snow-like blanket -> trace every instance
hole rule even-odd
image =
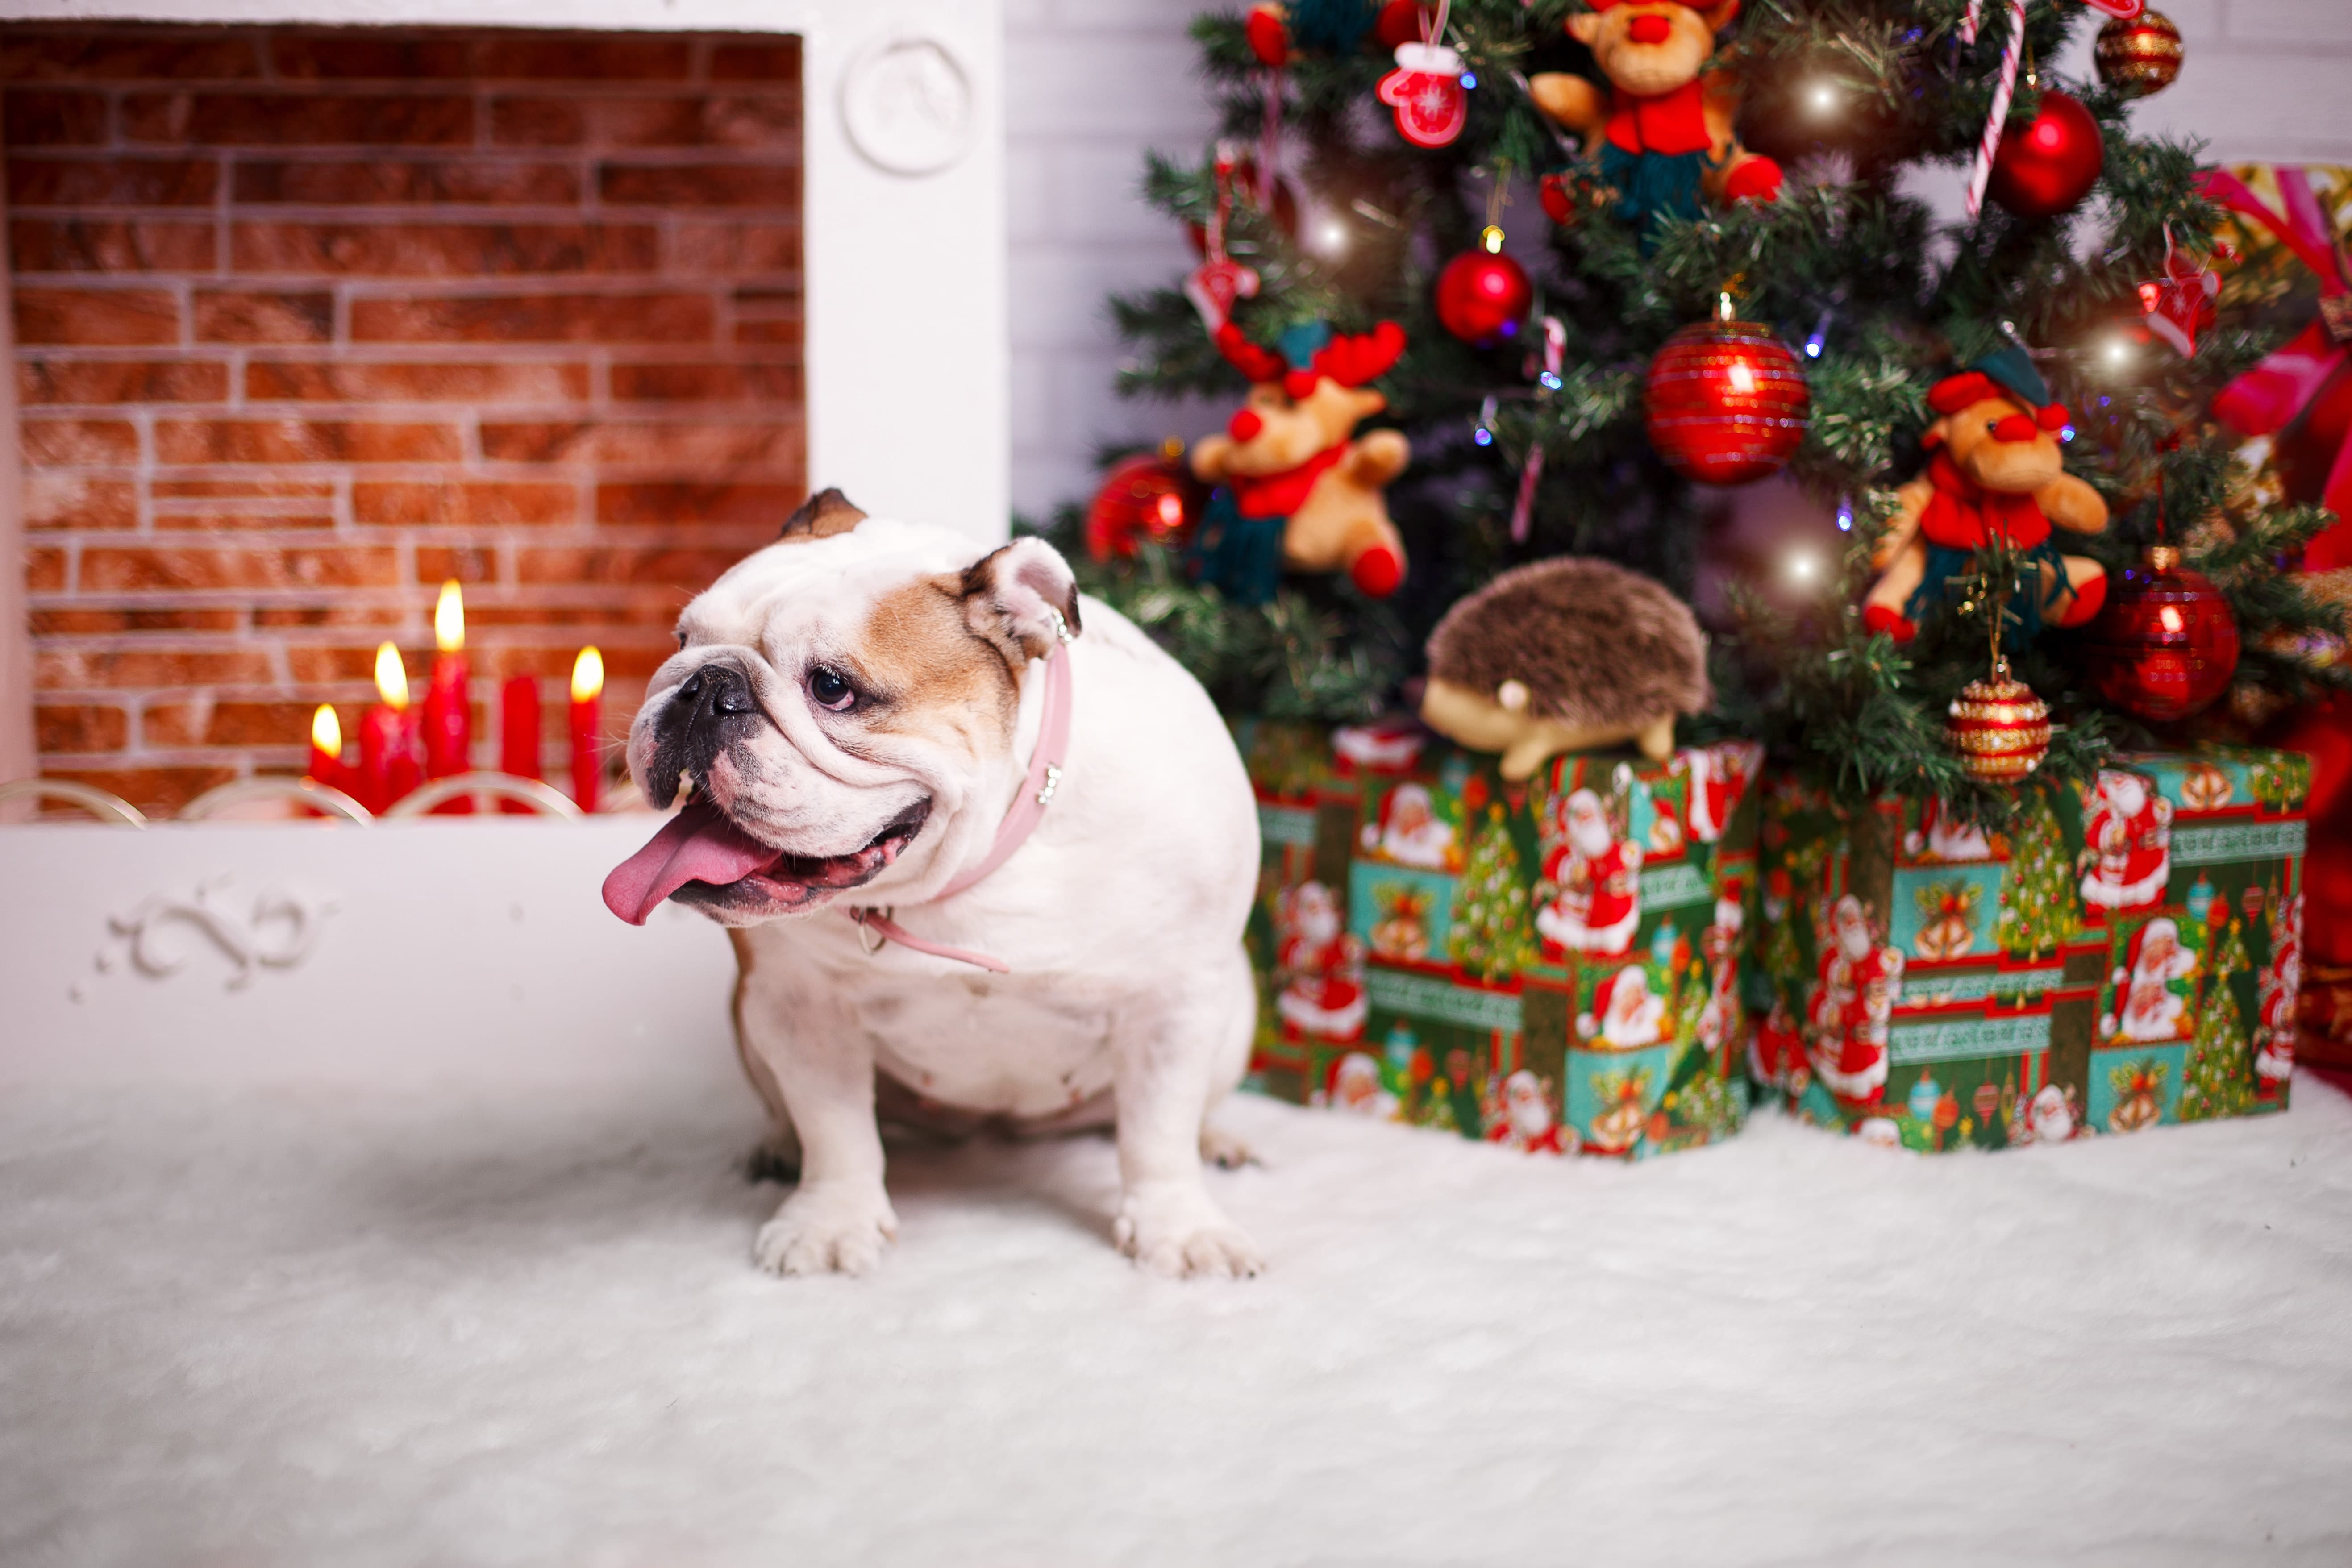
[[[739,1173],[758,1126],[747,1096],[650,1102],[16,1094],[0,1113],[0,1562],[162,1564],[1145,1564],[2352,1562],[2352,1103],[2306,1080],[2291,1115],[1992,1156],[1904,1157],[1769,1119],[1727,1146],[1632,1167],[1537,1160],[1245,1098],[1219,1113],[1265,1161],[1213,1182],[1274,1261],[1261,1280],[1175,1284],[1140,1276],[1107,1244],[1115,1159],[1104,1140],[895,1152],[901,1242],[870,1279],[779,1280],[751,1267],[751,1235],[780,1196]]]

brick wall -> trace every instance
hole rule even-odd
[[[209,785],[253,771],[299,771],[312,706],[334,700],[353,734],[378,641],[396,638],[421,690],[435,592],[446,576],[465,583],[480,759],[495,758],[494,683],[517,671],[546,676],[550,744],[560,739],[562,679],[581,643],[601,644],[612,679],[608,733],[620,735],[685,599],[772,531],[803,490],[798,45],[790,39],[432,30],[8,26],[0,38],[37,739],[43,768],[167,809]]]

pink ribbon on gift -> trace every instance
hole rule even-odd
[[[2334,341],[2323,320],[2315,320],[2289,342],[2233,380],[2213,401],[2215,416],[2247,437],[2272,436],[2290,424],[2352,352]],[[2286,212],[2272,210],[2243,181],[2224,170],[2206,170],[2199,177],[2199,193],[2208,200],[2254,221],[2271,232],[2317,275],[2323,300],[2347,293],[2345,268],[2327,219],[2303,169],[2280,166],[2277,178]],[[2321,502],[2342,516],[2352,516],[2352,440],[2335,454]]]

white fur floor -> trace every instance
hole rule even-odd
[[[779,1194],[737,1173],[756,1126],[745,1096],[622,1103],[20,1093],[0,1104],[0,1562],[166,1564],[1224,1563],[2352,1563],[2352,1102],[2306,1077],[2291,1115],[1986,1157],[1894,1156],[1769,1118],[1731,1145],[1630,1168],[1525,1161],[1447,1139],[1244,1100],[1220,1113],[1266,1163],[1212,1180],[1275,1261],[1258,1281],[1173,1284],[1139,1276],[1107,1245],[1114,1158],[1106,1142],[901,1152],[893,1168],[902,1239],[875,1278],[789,1282],[753,1272],[747,1246]]]

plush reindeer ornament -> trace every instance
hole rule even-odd
[[[1611,86],[1605,100],[1598,86],[1578,75],[1549,72],[1532,77],[1528,90],[1538,110],[1563,127],[1588,136],[1587,155],[1597,157],[1601,179],[1619,193],[1618,215],[1647,232],[1660,216],[1696,217],[1701,193],[1719,202],[1777,199],[1782,173],[1774,160],[1744,151],[1732,132],[1739,100],[1738,86],[1727,72],[1706,69],[1716,50],[1715,36],[1737,17],[1740,0],[1726,0],[1705,9],[1670,0],[1591,0],[1593,9],[1569,16],[1565,30],[1588,47]]]
[[[1564,556],[1515,568],[1452,606],[1426,644],[1429,675],[1421,710],[1424,722],[1469,749],[1502,752],[1500,770],[1507,781],[1523,781],[1551,755],[1634,742],[1651,760],[1663,762],[1672,753],[1674,716],[1702,712],[1712,700],[1706,668],[1706,640],[1689,607],[1654,581],[1608,562]]]
[[[1365,384],[1393,366],[1406,344],[1402,330],[1391,321],[1359,336],[1335,336],[1320,322],[1284,332],[1279,351],[1261,347],[1228,321],[1215,331],[1217,348],[1254,383],[1247,400],[1223,433],[1202,437],[1190,450],[1193,474],[1217,486],[1195,536],[1192,554],[1197,578],[1242,604],[1262,604],[1273,598],[1282,570],[1348,573],[1360,591],[1377,597],[1393,593],[1405,574],[1403,547],[1386,510],[1382,491],[1407,466],[1411,450],[1403,435],[1381,429],[1352,439],[1357,424],[1388,406],[1383,395]]]
[[[1938,416],[1921,437],[1930,457],[1926,471],[1899,489],[1900,513],[1874,549],[1873,564],[1882,574],[1865,596],[1864,626],[1906,643],[1916,637],[1919,619],[1943,598],[1949,581],[1969,573],[1975,552],[1999,541],[2020,552],[2029,579],[2013,605],[2029,635],[2045,622],[2069,627],[2087,623],[2103,606],[2106,591],[2104,567],[2087,557],[2062,553],[2052,538],[2053,525],[2075,534],[2099,534],[2109,521],[2105,501],[2088,483],[2064,472],[2060,436],[2069,418],[2022,347],[2010,345],[1936,384],[1928,405]]]

